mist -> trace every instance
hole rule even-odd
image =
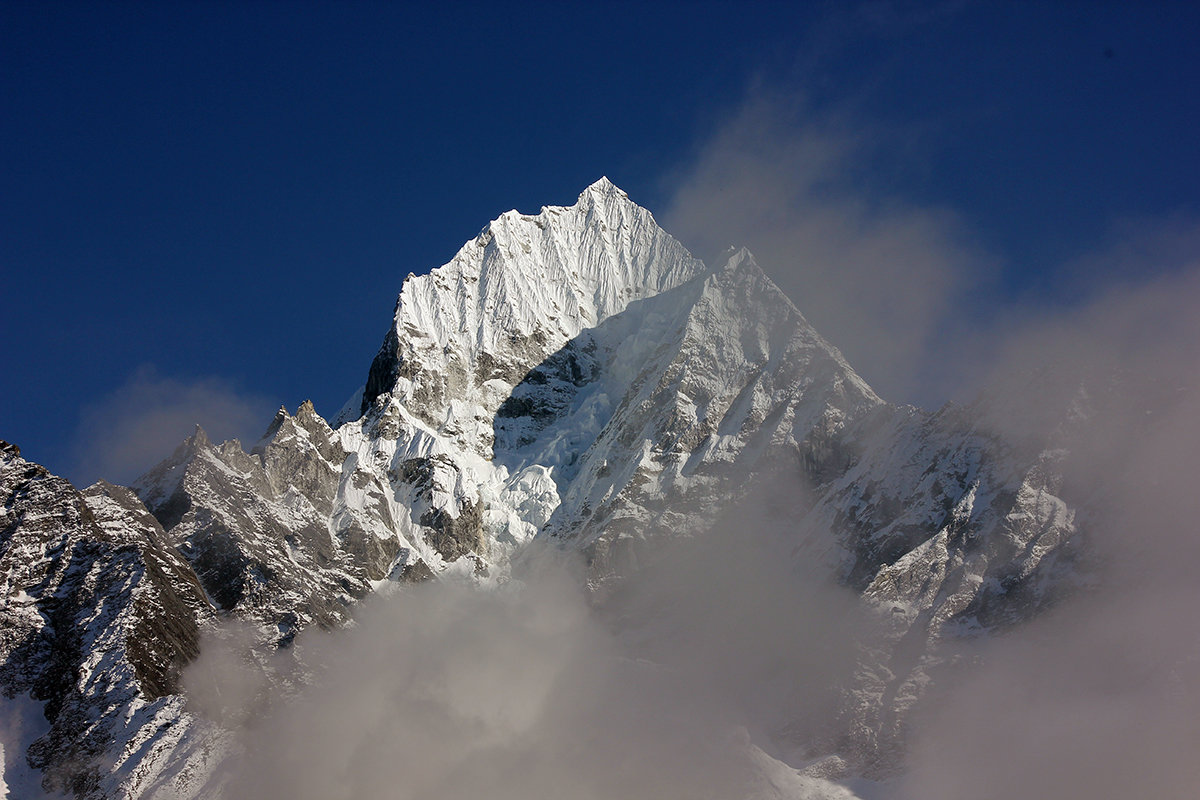
[[[192,665],[185,678],[191,709],[237,727],[242,756],[224,777],[228,797],[349,798],[608,798],[851,797],[846,791],[820,779],[798,776],[757,748],[799,710],[828,713],[821,705],[852,662],[854,641],[868,628],[852,594],[828,581],[819,569],[793,570],[786,513],[766,507],[755,498],[709,530],[662,546],[646,567],[602,603],[586,592],[585,566],[576,556],[549,544],[525,550],[512,581],[490,591],[455,582],[406,587],[365,602],[349,628],[333,633],[305,632],[294,646],[304,688],[274,695],[228,642]],[[263,714],[231,711],[257,707]]]
[[[1200,495],[1194,488],[1200,431],[1200,224],[1192,215],[1116,220],[1092,250],[1055,265],[1037,285],[982,306],[973,299],[993,288],[1004,259],[981,248],[964,221],[951,211],[879,192],[870,185],[871,156],[884,142],[903,140],[903,132],[882,130],[848,113],[814,113],[805,102],[757,93],[720,128],[678,187],[664,224],[707,258],[730,244],[746,244],[807,317],[882,395],[934,407],[949,398],[981,409],[980,426],[1006,441],[1064,448],[1060,496],[1080,511],[1079,589],[1046,614],[993,637],[950,644],[956,668],[920,702],[912,727],[911,751],[886,795],[911,800],[957,800],[961,798],[1191,796],[1200,782],[1195,754],[1200,738],[1200,592],[1193,570],[1200,553]],[[825,714],[817,702],[799,717],[815,722]]]
[[[133,372],[124,383],[112,392],[82,409],[74,438],[67,476],[80,488],[102,478],[117,484],[128,484],[167,456],[200,424],[216,442],[236,438],[253,440],[264,431],[274,408],[269,400],[242,392],[227,380],[215,377],[182,379],[160,374],[153,366],[143,365]]]
[[[964,650],[979,667],[962,673],[953,686],[942,687],[926,703],[904,788],[904,797],[937,800],[944,798],[1191,796],[1200,782],[1196,751],[1200,738],[1200,590],[1193,571],[1200,553],[1200,496],[1194,488],[1200,433],[1200,258],[1170,264],[1138,254],[1180,252],[1169,242],[1149,248],[1123,246],[1091,262],[1124,261],[1119,281],[1077,308],[1031,320],[997,348],[1001,355],[989,375],[998,411],[989,422],[1009,436],[1044,434],[1055,419],[1068,421],[1057,433],[1071,451],[1064,470],[1063,498],[1085,509],[1080,525],[1089,562],[1089,587],[1071,596],[1051,612],[1001,636]],[[1150,279],[1131,281],[1130,257]]]
[[[960,667],[921,701],[904,774],[887,793],[908,800],[1032,797],[1099,798],[1192,796],[1200,782],[1200,620],[1200,585],[1193,574],[1200,552],[1200,494],[1194,489],[1200,427],[1200,223],[1183,213],[1160,219],[1117,220],[1093,250],[1056,265],[1037,286],[981,309],[971,296],[993,283],[1002,259],[981,249],[955,213],[873,191],[868,182],[872,152],[890,138],[870,124],[857,125],[852,114],[815,113],[803,102],[760,94],[749,100],[699,153],[694,169],[680,182],[665,224],[707,257],[728,244],[746,244],[807,317],[885,397],[930,404],[980,402],[981,426],[1008,441],[1064,448],[1061,497],[1078,509],[1083,558],[1077,581],[1084,586],[1049,612],[995,637],[953,644]]]
[[[846,107],[817,111],[803,98],[758,88],[724,121],[673,185],[673,195],[663,216],[663,226],[701,257],[715,262],[729,246],[748,246],[760,264],[824,337],[838,346],[858,372],[885,398],[926,403],[945,400],[951,380],[937,357],[949,341],[977,322],[966,300],[994,280],[997,260],[975,243],[968,227],[951,209],[912,201],[872,184],[881,160],[895,159],[907,136],[899,130],[882,128]]]

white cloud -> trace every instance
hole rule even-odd
[[[153,367],[142,366],[120,387],[82,410],[75,438],[70,478],[81,487],[102,478],[115,483],[127,483],[170,454],[200,424],[215,442],[230,438],[254,438],[263,432],[270,421],[271,404],[261,398],[242,394],[226,381],[218,378],[183,380],[159,375]]]
[[[248,720],[239,730],[247,756],[231,768],[229,797],[273,796],[330,800],[355,797],[520,799],[547,797],[581,800],[744,797],[752,786],[775,798],[745,744],[745,725],[758,739],[770,717],[826,695],[828,683],[850,660],[857,619],[850,594],[821,580],[798,581],[788,569],[786,521],[747,507],[700,540],[668,546],[598,611],[584,590],[580,566],[552,546],[524,552],[519,580],[489,592],[454,583],[427,584],[365,602],[351,628],[337,632],[305,631],[294,645],[300,662],[317,666],[312,683],[296,695],[277,696],[269,712]],[[195,708],[230,722],[224,688],[231,682],[255,695],[259,686],[227,652],[194,663],[185,678]]]
[[[1094,587],[1068,598],[1052,612],[969,653],[982,664],[930,705],[918,733],[906,795],[927,800],[946,798],[1189,796],[1200,782],[1195,746],[1200,739],[1200,592],[1193,570],[1200,557],[1200,494],[1195,489],[1196,455],[1200,450],[1200,249],[1180,246],[1185,241],[1199,242],[1174,223],[1161,228],[1161,240],[1142,225],[1131,238],[1079,262],[1091,299],[1072,310],[1034,314],[1002,342],[987,382],[1001,411],[992,421],[1012,437],[1062,420],[1069,401],[1090,418],[1083,435],[1067,438],[1072,451],[1065,470],[1064,496],[1087,511],[1079,520]],[[1135,284],[1135,274],[1152,276]]]
[[[989,276],[995,261],[972,244],[970,234],[951,211],[882,194],[867,183],[880,154],[895,143],[886,133],[845,111],[812,111],[803,101],[760,90],[751,97],[700,150],[695,161],[677,184],[673,199],[663,218],[665,227],[705,258],[711,259],[730,246],[745,245],[821,334],[841,349],[853,366],[886,397],[905,399],[930,393],[922,387],[939,345],[939,336],[963,324],[963,298]]]

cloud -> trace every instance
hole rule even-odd
[[[987,382],[996,411],[987,422],[1011,436],[1045,432],[1058,423],[1059,442],[1068,447],[1063,495],[1085,511],[1079,521],[1093,583],[1046,615],[967,652],[979,666],[935,694],[919,727],[904,796],[928,800],[944,798],[1190,796],[1200,781],[1194,746],[1200,739],[1200,591],[1193,570],[1200,557],[1200,493],[1195,492],[1196,454],[1200,447],[1200,246],[1187,250],[1181,242],[1199,242],[1173,221],[1156,241],[1151,229],[1142,225],[1132,239],[1079,262],[1108,266],[1102,278],[1087,270],[1090,299],[1076,308],[1034,316],[1002,342]],[[1149,278],[1135,284],[1129,276],[1140,272]]]
[[[838,346],[859,372],[885,396],[907,399],[922,394],[929,361],[936,361],[940,335],[965,325],[964,299],[990,277],[996,262],[973,243],[968,230],[951,210],[911,202],[888,194],[872,183],[882,159],[905,138],[898,131],[882,131],[847,109],[815,110],[800,98],[758,89],[700,150],[692,165],[676,179],[674,195],[663,217],[664,226],[708,261],[730,246],[747,246],[767,272],[825,337]]]
[[[218,378],[178,379],[160,375],[153,367],[143,366],[114,392],[82,409],[76,433],[70,478],[81,487],[101,478],[117,483],[128,483],[168,455],[199,423],[216,442],[229,438],[255,438],[270,422],[271,403],[262,398],[240,393],[228,382]]]
[[[1169,278],[1194,269],[1200,256],[1200,220],[1193,214],[1179,212],[1160,218],[1127,218],[1116,220],[1105,240],[1099,246],[1064,265],[1060,271],[1058,292],[1077,302],[1091,300],[1118,287],[1128,287],[1135,290],[1157,279]]]
[[[953,212],[887,195],[876,183],[880,149],[892,146],[888,133],[847,108],[819,110],[787,96],[758,91],[726,121],[680,177],[663,224],[706,260],[731,244],[745,244],[809,319],[886,398],[923,402],[984,399],[987,415],[979,422],[1011,441],[1053,441],[1068,448],[1061,493],[1080,513],[1081,541],[1092,586],[1045,615],[994,639],[962,646],[962,669],[950,683],[934,687],[920,708],[908,775],[895,790],[907,799],[939,800],[943,798],[1189,796],[1200,780],[1194,749],[1200,738],[1200,589],[1192,573],[1200,555],[1200,494],[1194,490],[1200,423],[1200,221],[1188,214],[1117,222],[1093,251],[1059,265],[1036,287],[1013,299],[987,297],[987,309],[977,303],[1001,263],[976,245],[971,233]]]
[[[332,799],[359,797],[430,798],[625,798],[778,797],[746,739],[781,701],[827,694],[827,680],[850,658],[855,604],[852,595],[819,579],[790,573],[783,516],[751,507],[705,536],[664,546],[649,566],[599,609],[583,587],[583,566],[552,546],[525,551],[517,579],[488,592],[454,582],[413,587],[365,602],[350,628],[335,632],[307,631],[296,640],[296,659],[311,672],[305,689],[276,696],[267,713],[244,720],[239,733],[245,756],[230,769],[226,795]],[[193,709],[229,722],[228,708],[261,691],[252,671],[220,652],[189,667],[185,680]],[[793,784],[825,792],[828,783],[790,774]],[[230,677],[238,691],[232,698],[216,693]]]
[[[0,798],[45,798],[49,800],[65,799],[65,795],[49,795],[41,785],[41,773],[29,765],[25,757],[30,745],[49,731],[49,725],[44,716],[44,704],[25,694],[21,694],[10,697],[0,694]]]

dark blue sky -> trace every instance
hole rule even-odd
[[[264,428],[274,407],[310,399],[329,417],[364,379],[404,275],[439,266],[491,219],[507,209],[571,203],[583,187],[605,173],[656,214],[667,207],[707,143],[754,93],[800,98],[811,115],[834,113],[897,133],[895,148],[884,148],[850,177],[863,195],[951,209],[1001,270],[982,303],[1000,305],[1031,293],[1070,300],[1059,266],[1095,249],[1125,220],[1192,218],[1199,210],[1200,14],[1192,4],[928,4],[660,3],[471,5],[417,11],[397,4],[332,3],[76,4],[7,2],[0,6],[0,259],[4,312],[0,319],[0,437],[20,444],[27,456],[80,480],[95,478],[79,463],[97,426],[123,424],[111,400],[149,381],[158,390],[207,382],[262,408]]]

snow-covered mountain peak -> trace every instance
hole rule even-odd
[[[776,296],[789,307],[794,308],[792,303],[763,271],[750,251],[745,246],[736,249],[731,248],[724,254],[724,258],[713,271],[708,279],[710,283],[725,279],[744,280],[749,280],[760,286],[761,290],[769,292],[772,296]]]
[[[381,395],[390,394],[434,430],[452,434],[482,455],[491,451],[491,425],[475,423],[489,418],[529,370],[584,331],[623,311],[631,302],[660,294],[706,272],[705,265],[656,224],[653,216],[605,178],[586,188],[573,206],[548,206],[535,215],[506,211],[463,247],[449,263],[423,276],[408,276],[401,290],[391,329],[371,368],[359,411],[364,414]]]
[[[746,261],[753,261],[754,257],[747,247],[743,246],[731,246],[726,251],[724,255],[727,267],[737,266]]]
[[[628,199],[628,195],[618,187],[614,185],[610,179],[606,176],[602,176],[596,181],[590,185],[581,194],[581,198],[584,194],[591,193],[602,196],[615,194]]]
[[[797,337],[824,350],[842,378],[854,385],[855,391],[875,404],[884,402],[853,369],[836,346],[826,340],[813,328],[793,302],[762,269],[751,252],[745,246],[729,248],[725,254],[725,261],[708,278],[709,284],[722,286],[717,295],[739,295],[746,304],[746,310],[735,313],[755,315],[766,314],[768,319],[782,315],[788,319],[784,326]],[[701,329],[696,335],[704,338],[705,332]]]
[[[704,271],[704,266],[658,226],[650,212],[631,201],[626,193],[604,177],[583,190],[573,206],[546,206],[536,215],[523,214],[515,210],[505,212],[462,248],[450,264],[432,272],[428,280],[436,285],[439,273],[483,280],[487,289],[507,278],[530,275],[561,285],[557,294],[540,293],[526,299],[526,306],[536,306],[542,301],[550,301],[546,311],[561,311],[587,327],[623,310],[628,302],[665,291]]]
[[[390,327],[364,389],[330,427],[307,400],[292,414],[283,406],[248,452],[237,440],[214,444],[201,428],[128,490],[99,483],[81,493],[0,441],[0,597],[0,693],[10,699],[37,689],[51,733],[8,751],[37,755],[49,786],[74,787],[84,800],[217,797],[229,756],[221,730],[190,712],[177,678],[218,616],[237,620],[261,664],[305,629],[342,627],[361,598],[399,583],[451,579],[500,585],[519,572],[526,543],[550,538],[584,558],[590,599],[635,642],[650,644],[671,628],[670,605],[697,606],[710,641],[709,609],[690,600],[757,592],[745,555],[774,537],[804,583],[827,569],[860,595],[879,637],[855,644],[855,659],[825,717],[814,719],[777,667],[744,684],[770,688],[769,712],[754,699],[746,715],[773,745],[820,773],[887,774],[895,765],[925,687],[957,658],[952,639],[1002,629],[1040,612],[1075,584],[1077,512],[1061,495],[1060,467],[1075,441],[1088,442],[1086,395],[1062,397],[1071,425],[1015,440],[997,420],[1029,415],[1021,401],[1048,383],[1036,375],[973,406],[928,413],[883,402],[807,321],[745,248],[731,248],[709,269],[604,177],[584,190],[573,205],[501,214],[440,269],[404,280]],[[696,536],[712,569],[672,568],[666,541]],[[781,620],[801,610],[791,589],[757,608]],[[770,768],[770,782],[802,798],[811,792],[781,766]],[[686,593],[635,598],[651,584],[673,585]],[[716,593],[695,595],[682,583],[709,583]],[[13,762],[0,757],[0,790]],[[731,641],[741,649],[741,612]]]

